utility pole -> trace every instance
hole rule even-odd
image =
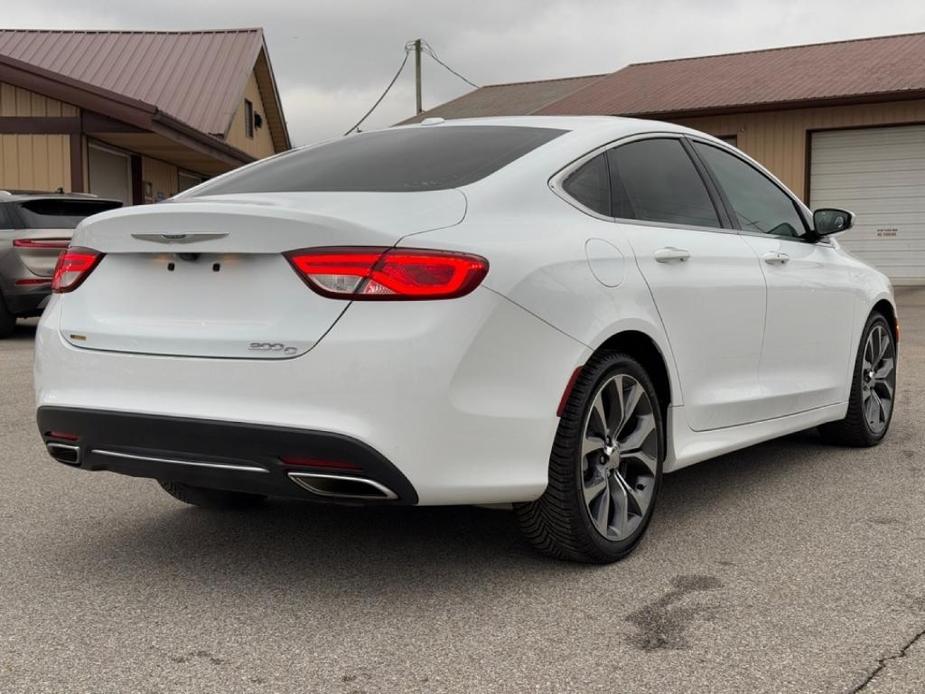
[[[420,114],[423,110],[422,105],[422,40],[419,38],[414,41],[415,61],[415,74],[416,96],[416,114]]]

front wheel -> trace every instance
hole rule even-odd
[[[878,444],[888,432],[894,410],[896,387],[896,346],[895,337],[891,326],[881,313],[873,313],[866,324],[856,358],[847,413],[845,419],[820,426],[819,430],[824,440],[832,444],[856,447],[870,447]]]
[[[656,390],[644,368],[630,356],[618,353],[607,353],[594,357],[584,368],[573,389],[559,425],[550,460],[548,486],[542,497],[534,502],[514,506],[523,535],[536,550],[556,558],[593,563],[610,563],[624,558],[639,544],[651,519],[662,474],[664,426]]]

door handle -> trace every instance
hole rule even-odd
[[[767,263],[773,265],[782,265],[788,262],[790,258],[788,254],[778,251],[771,251],[762,255],[762,259]]]
[[[671,246],[659,249],[654,252],[654,257],[656,261],[660,263],[679,262],[686,262],[690,257],[689,251]]]

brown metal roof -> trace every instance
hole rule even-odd
[[[488,116],[527,115],[535,112],[550,103],[560,99],[600,79],[604,75],[585,76],[537,81],[501,84],[484,86],[446,103],[405,120],[402,124],[414,123],[429,117],[462,118]]]
[[[564,115],[602,114],[627,115],[680,114],[803,105],[809,102],[864,100],[921,96],[925,91],[925,33],[919,33],[648,63],[630,65],[540,109],[538,113]]]
[[[0,30],[0,54],[145,103],[204,133],[224,136],[242,97],[247,80],[264,45],[261,29],[234,30],[174,32],[92,31]]]

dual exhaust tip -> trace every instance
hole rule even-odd
[[[385,501],[398,499],[398,495],[383,484],[367,478],[317,473],[299,472],[289,472],[288,476],[291,481],[303,489],[315,495],[333,499],[365,501]],[[55,461],[71,466],[80,466],[82,457],[80,446],[52,441],[46,444],[47,451]],[[196,466],[203,466],[201,462]]]

